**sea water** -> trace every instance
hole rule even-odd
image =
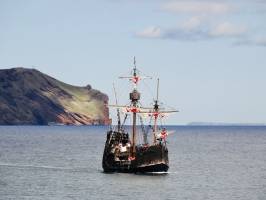
[[[220,127],[172,126],[167,128],[176,132],[168,136],[168,143],[170,167],[168,173],[132,174],[125,174],[121,173],[107,174],[103,173],[101,166],[102,155],[108,127],[93,126],[0,126],[0,200],[7,200],[36,200],[43,199],[47,200],[70,199],[80,200],[87,199],[114,199],[118,200],[135,199],[145,199],[160,200],[164,199],[211,200],[266,200],[266,127]]]

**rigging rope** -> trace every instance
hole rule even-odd
[[[126,121],[128,116],[128,114],[126,113],[122,124],[121,127],[121,128],[124,127]]]
[[[141,127],[143,134],[143,140],[144,144],[148,144],[148,137],[147,139],[148,135],[148,134],[146,130],[145,129],[144,123],[143,122],[143,118],[140,116],[139,116]]]

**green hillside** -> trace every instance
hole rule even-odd
[[[16,68],[10,69],[0,70],[0,124],[5,125],[28,124],[34,124],[45,125],[54,123],[80,125],[83,124],[109,124],[109,112],[107,107],[105,106],[108,102],[108,96],[97,90],[93,89],[89,85],[85,87],[79,87],[70,85],[57,80],[34,69]]]

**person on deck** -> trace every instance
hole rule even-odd
[[[164,141],[165,143],[166,140],[167,132],[165,128],[163,128],[161,132],[161,137]]]

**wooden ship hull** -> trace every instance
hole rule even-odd
[[[136,146],[136,150],[134,160],[131,160],[130,155],[131,150],[132,152],[132,147],[126,147],[125,151],[121,152],[119,149],[118,141],[121,141],[120,137],[125,139],[119,144],[125,145],[131,142],[128,139],[128,134],[122,132],[109,131],[107,134],[107,138],[104,152],[103,156],[102,165],[104,172],[119,172],[134,173],[141,172],[139,173],[158,172],[167,172],[169,167],[168,154],[168,149],[164,143],[160,143],[153,145],[142,145]]]

